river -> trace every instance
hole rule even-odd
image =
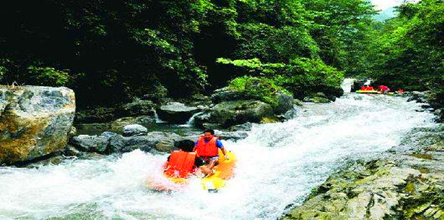
[[[307,104],[298,108],[295,118],[283,123],[255,125],[246,139],[235,142],[225,141],[224,145],[238,156],[236,175],[219,193],[208,193],[201,190],[198,179],[192,179],[190,186],[177,192],[167,193],[150,190],[146,186],[147,179],[153,178],[161,180],[161,166],[168,155],[154,155],[137,150],[120,156],[113,155],[105,157],[84,160],[74,159],[67,159],[58,165],[50,165],[31,168],[0,167],[0,219],[275,219],[281,215],[288,204],[301,204],[313,188],[321,184],[331,174],[346,164],[356,160],[372,158],[398,144],[405,135],[415,127],[434,127],[433,114],[420,111],[420,104],[413,102],[407,102],[406,98],[377,95],[360,95],[347,93],[335,102],[327,104]]]

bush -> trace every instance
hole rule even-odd
[[[42,67],[30,66],[29,65],[28,70],[30,74],[30,77],[34,83],[39,85],[54,86],[61,86],[65,85],[68,81],[69,75],[67,72],[59,71],[54,68],[50,67]]]
[[[243,92],[248,96],[256,98],[275,107],[279,104],[276,97],[279,93],[286,94],[290,95],[290,92],[278,85],[271,79],[263,77],[244,76],[233,79],[230,83],[228,87],[232,90]]]
[[[330,94],[334,96],[338,96],[342,95],[340,86],[344,78],[344,73],[331,66],[326,65],[323,61],[318,59],[314,60],[314,59],[301,58],[292,60],[283,73],[276,76],[275,81],[280,85],[292,92],[295,97],[301,98],[319,92],[323,92],[326,94]]]
[[[263,63],[258,59],[256,58],[248,60],[233,60],[219,58],[218,62],[222,64],[229,65],[233,67],[232,71],[236,71],[240,75],[252,75],[257,77],[263,81],[270,82],[274,85],[291,92],[295,97],[300,98],[319,92],[324,92],[325,94],[332,95],[337,97],[342,95],[342,90],[340,87],[344,77],[344,73],[332,67],[325,64],[322,60],[318,59],[299,58],[291,60],[289,64],[279,63]],[[243,85],[243,79],[245,81],[255,77],[239,77],[239,82],[235,81],[233,82]]]

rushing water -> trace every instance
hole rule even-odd
[[[417,112],[419,105],[400,97],[377,96],[348,94],[331,104],[308,104],[298,110],[297,117],[284,123],[260,125],[254,126],[247,139],[236,142],[224,142],[226,148],[236,153],[239,159],[235,177],[229,181],[226,187],[217,193],[208,193],[201,190],[198,179],[193,179],[190,186],[177,192],[169,193],[152,191],[146,187],[146,179],[164,180],[161,174],[161,166],[167,155],[153,155],[136,150],[118,157],[114,156],[99,159],[81,160],[67,160],[59,165],[50,165],[37,168],[0,168],[0,219],[274,219],[282,214],[286,206],[291,203],[300,204],[315,186],[319,185],[332,173],[349,161],[368,158],[393,146],[398,144],[403,136],[414,127],[434,126],[431,113]]]

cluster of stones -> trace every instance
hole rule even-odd
[[[100,135],[82,135],[74,136],[70,141],[65,154],[71,156],[80,156],[86,152],[92,152],[101,154],[122,153],[129,152],[138,149],[147,152],[155,153],[170,152],[176,149],[176,142],[183,140],[191,140],[195,141],[199,138],[201,134],[197,133],[186,136],[181,136],[177,134],[169,132],[162,132],[156,131],[148,132],[147,128],[138,124],[131,124],[123,127],[123,135],[112,132],[104,132]],[[231,140],[238,140],[246,137],[246,132],[218,132],[216,135],[224,139]]]
[[[175,123],[186,123],[194,114],[193,123],[196,127],[204,128],[210,127],[215,128],[225,128],[249,122],[256,123],[261,123],[276,122],[285,119],[285,113],[292,110],[296,102],[292,96],[283,94],[276,94],[277,105],[273,106],[249,96],[242,92],[234,91],[227,88],[223,88],[218,90],[211,96],[211,100],[199,103],[196,107],[191,107],[181,103],[175,102],[171,102],[161,106],[157,111],[160,118],[165,121]]]
[[[421,137],[413,136],[405,140],[403,144],[382,155],[380,159],[367,162],[359,162],[350,166],[345,170],[333,175],[310,195],[303,205],[296,207],[289,211],[282,219],[415,219],[444,219],[444,144],[443,140],[444,134],[444,127],[434,129],[425,129],[414,131],[415,134],[422,133]],[[412,147],[411,142],[424,144],[421,146]]]

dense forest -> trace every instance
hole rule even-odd
[[[434,91],[436,105],[444,106],[444,2],[441,0],[423,0],[418,4],[406,4],[402,5],[397,8],[398,16],[382,24],[374,24],[374,41],[372,41],[371,58],[366,62],[371,63],[370,71],[372,69],[370,76],[379,80],[380,83],[388,84],[395,88],[403,88],[409,90],[430,90]]]
[[[397,8],[398,17],[380,23],[371,18],[377,13],[371,3],[364,0],[220,0],[175,1],[129,0],[116,1],[94,0],[42,0],[28,1],[19,0],[0,3],[0,21],[2,29],[0,36],[0,84],[10,84],[14,81],[21,85],[68,86],[76,91],[79,107],[128,101],[136,97],[145,99],[158,100],[164,97],[188,97],[194,94],[209,94],[212,90],[231,84],[237,84],[253,79],[283,88],[298,98],[318,92],[340,96],[339,86],[345,76],[371,77],[394,88],[416,89],[420,90],[443,88],[444,78],[444,52],[443,48],[444,24],[444,6],[442,0],[424,0],[417,4],[406,4]]]

